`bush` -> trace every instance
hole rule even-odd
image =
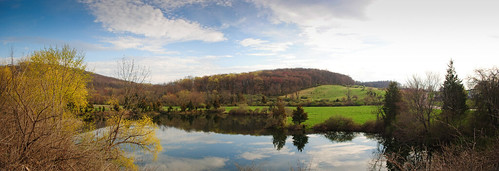
[[[252,114],[253,112],[249,107],[247,104],[239,104],[237,108],[234,108],[229,111],[229,114],[238,115]]]
[[[372,120],[365,122],[361,127],[362,132],[373,133],[382,133],[384,131],[384,127],[383,122],[382,120]]]
[[[323,123],[315,125],[313,128],[316,131],[346,131],[350,132],[355,131],[360,131],[361,126],[357,124],[350,118],[346,118],[342,116],[334,116],[328,119]]]

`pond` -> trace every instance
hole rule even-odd
[[[260,125],[259,121],[264,121],[254,117],[240,116],[220,116],[215,123],[216,117],[197,116],[189,117],[172,115],[160,117],[158,123],[159,127],[156,133],[164,150],[159,153],[155,161],[152,155],[135,153],[136,164],[141,168],[157,170],[236,170],[241,169],[264,170],[299,170],[303,169],[320,170],[369,170],[371,159],[375,154],[381,148],[377,141],[368,134],[358,133],[333,132],[322,134],[291,133],[281,130],[266,130],[256,129],[255,125]],[[244,129],[245,125],[248,128],[244,131],[235,131]],[[221,129],[232,126],[233,129]],[[246,121],[251,120],[255,122]]]

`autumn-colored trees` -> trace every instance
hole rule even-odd
[[[0,167],[8,169],[27,169],[42,170],[63,169],[67,167],[78,167],[78,163],[74,162],[73,158],[89,155],[86,151],[79,151],[73,142],[73,137],[81,123],[74,116],[73,111],[77,111],[79,107],[86,105],[86,99],[87,91],[85,87],[88,77],[84,72],[83,57],[74,50],[67,47],[60,50],[51,48],[33,53],[29,58],[20,61],[18,66],[3,67],[3,73],[7,75],[1,83],[5,88],[0,99],[4,103],[0,107],[0,133],[1,137],[0,150],[2,154],[0,158]],[[82,166],[92,168],[88,166]]]
[[[263,94],[269,96],[281,95],[291,93],[302,89],[311,87],[322,84],[328,84],[351,85],[355,82],[348,76],[323,70],[311,69],[299,69],[287,69],[267,70],[247,73],[235,74],[226,74],[200,77],[192,78],[192,77],[173,82],[166,85],[168,91],[173,93],[184,90],[203,92],[210,92],[214,90],[221,92],[227,91],[231,94]]]

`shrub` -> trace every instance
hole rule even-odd
[[[252,112],[252,111],[248,106],[247,104],[239,104],[237,108],[234,108],[229,111],[229,114],[234,114],[238,115],[251,114]]]
[[[366,121],[361,127],[362,132],[373,133],[382,133],[384,131],[384,127],[383,122],[382,120],[369,120],[371,121]]]
[[[342,116],[333,116],[322,123],[314,126],[313,129],[317,131],[360,131],[360,125],[356,124],[351,118],[346,118]]]

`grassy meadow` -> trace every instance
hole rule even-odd
[[[384,90],[383,90],[376,88],[367,87],[359,86],[354,86],[348,87],[340,85],[321,85],[323,86],[314,87],[299,91],[296,93],[294,93],[286,95],[288,97],[294,96],[297,94],[302,99],[316,100],[327,99],[331,101],[333,101],[337,99],[340,100],[343,98],[347,98],[347,94],[348,90],[350,90],[351,98],[355,96],[359,99],[363,99],[367,96],[366,94],[369,89],[370,89],[377,94],[382,95],[384,95]]]
[[[308,120],[302,124],[308,125],[306,127],[311,127],[315,125],[323,122],[333,116],[342,116],[346,118],[352,118],[353,121],[358,124],[363,124],[367,121],[376,119],[376,115],[372,113],[378,107],[374,106],[341,106],[337,107],[303,107],[304,111],[308,113]],[[250,110],[254,110],[257,108],[269,108],[266,106],[249,106]],[[233,106],[225,107],[227,112],[236,107]],[[295,107],[286,107],[287,111],[289,112],[295,109]],[[288,124],[292,124],[292,118],[288,116],[287,121]]]
[[[363,124],[367,121],[376,119],[376,115],[372,111],[376,110],[376,106],[344,106],[340,107],[303,107],[308,114],[308,120],[303,123],[308,126],[306,127],[311,127],[315,125],[323,122],[333,116],[342,116],[346,118],[352,118],[353,121],[358,124]],[[288,117],[288,123],[291,125],[292,121],[291,117]]]
[[[308,114],[308,120],[301,124],[305,125],[309,128],[317,124],[322,123],[331,117],[336,116],[341,116],[346,118],[350,118],[357,124],[361,125],[370,120],[376,120],[376,115],[372,113],[378,107],[374,106],[339,106],[337,107],[303,107]],[[259,109],[264,109],[264,108],[268,109],[268,106],[248,106],[248,108],[252,110]],[[297,107],[286,107],[286,110],[289,116],[292,112]],[[228,112],[232,109],[239,107],[235,106],[225,106],[225,111]],[[289,125],[293,124],[291,115],[287,119],[287,124]],[[174,109],[180,110],[180,108],[175,106]],[[167,110],[168,107],[165,107],[162,109]]]

